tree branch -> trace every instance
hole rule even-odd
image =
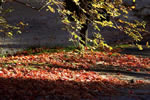
[[[12,0],[17,3],[25,6],[34,10],[38,11],[42,9],[43,7],[43,6],[39,8],[34,7],[27,3],[22,2],[17,0]]]

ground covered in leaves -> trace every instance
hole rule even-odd
[[[66,52],[62,50],[58,52],[45,52],[41,53],[41,51],[48,50],[48,49],[41,48],[39,49],[33,49],[31,52],[27,51],[19,52],[14,55],[10,55],[7,57],[1,57],[0,60],[0,100],[59,100],[103,100],[103,97],[118,96],[123,94],[130,96],[134,95],[134,91],[131,89],[137,88],[141,88],[145,87],[150,89],[149,81],[137,80],[132,80],[134,79],[129,80],[120,78],[124,76],[120,72],[139,74],[137,73],[149,75],[150,71],[150,58],[146,57],[137,56],[122,54],[115,52],[98,52],[100,51],[93,52],[87,51],[83,54],[80,54],[74,51]],[[115,76],[110,74],[109,72],[116,72]],[[121,91],[125,89],[127,91]],[[108,100],[111,98],[107,99]]]

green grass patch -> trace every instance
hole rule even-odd
[[[78,48],[74,46],[69,46],[67,47],[58,47],[48,48],[44,47],[38,48],[29,48],[25,50],[21,51],[20,51],[13,55],[37,55],[43,53],[50,53],[63,52],[61,51],[67,52],[72,51]]]
[[[119,44],[121,45],[117,45],[113,46],[114,49],[119,48],[127,48],[132,47],[136,47],[136,45],[130,44]]]

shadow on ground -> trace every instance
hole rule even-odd
[[[128,92],[123,91],[124,93],[120,95],[118,94],[113,95],[116,91],[111,88],[112,87],[108,85],[110,84],[114,86],[114,87],[118,87],[118,85],[117,83],[109,82],[104,83],[107,84],[105,88],[104,85],[105,84],[99,84],[102,82],[80,82],[74,81],[56,80],[49,80],[35,79],[27,78],[29,79],[17,78],[0,78],[0,99],[3,100],[111,100],[134,100],[138,99],[139,100],[149,100],[149,94],[143,94],[139,95],[139,96],[135,94],[124,94]],[[122,87],[126,87],[127,86],[122,86]],[[139,99],[139,98],[143,98],[144,99]],[[121,88],[120,87],[120,92],[121,90]],[[150,91],[148,92],[149,93],[150,93]]]
[[[130,48],[126,48],[120,53],[124,54],[128,54],[133,55],[146,57],[150,57],[150,48],[143,48],[143,50],[140,50],[136,47],[132,47]]]

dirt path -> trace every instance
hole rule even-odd
[[[100,98],[103,98],[99,100],[150,100],[150,74],[142,73],[131,72],[115,70],[102,69],[101,71],[100,69],[96,71],[103,77],[107,79],[107,78],[111,77],[118,78],[118,79],[127,81],[132,84],[133,84],[137,81],[142,81],[143,83],[144,84],[137,86],[128,88],[122,87],[124,88],[119,88],[116,90],[120,91],[120,94],[115,96],[100,96]],[[100,67],[102,65],[96,65]]]
[[[137,80],[145,83],[147,83],[136,87],[117,89],[120,91],[120,95],[114,96],[102,96],[103,98],[99,100],[150,100],[150,74],[145,71],[141,72],[133,72],[135,71],[130,72],[124,69],[120,69],[120,67],[109,66],[105,66],[98,64],[100,65],[96,65],[97,68],[94,70],[97,72],[103,77],[105,78],[109,77],[113,77],[117,78],[121,80],[125,80],[131,83],[133,83],[137,81]],[[127,48],[125,49],[120,53],[125,54],[129,54],[133,55],[146,57],[150,57],[150,48],[144,48],[143,51],[138,50],[138,48]]]
[[[125,54],[129,54],[133,55],[146,57],[150,57],[150,48],[145,48],[144,46],[143,50],[140,50],[136,47],[128,47],[130,48],[126,48],[120,53]]]

